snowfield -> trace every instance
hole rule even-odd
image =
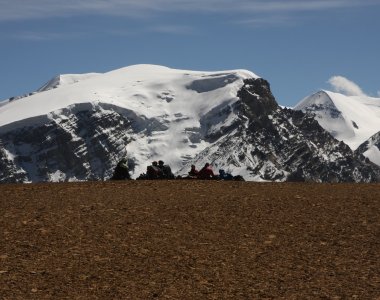
[[[168,119],[179,119],[175,116],[180,112],[184,115],[197,117],[207,110],[222,103],[236,101],[236,93],[243,84],[243,79],[259,77],[248,70],[239,70],[216,72],[201,72],[177,70],[161,66],[147,65],[135,65],[102,74],[93,73],[81,75],[62,75],[58,77],[64,78],[64,83],[57,84],[57,77],[44,86],[36,94],[10,102],[0,108],[0,126],[26,119],[46,115],[51,112],[79,103],[106,103],[116,105],[140,113],[148,118],[157,117],[165,111]]]

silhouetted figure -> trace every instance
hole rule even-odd
[[[128,166],[128,162],[126,158],[123,158],[117,165],[114,172],[113,177],[112,175],[111,180],[127,180],[131,179],[129,172]]]
[[[197,170],[195,165],[191,165],[191,170],[188,172],[189,176],[189,177],[193,178],[197,178],[199,173],[199,171]]]
[[[227,173],[222,169],[220,169],[219,172],[219,179],[224,180],[233,180],[234,178],[232,174],[228,173]]]
[[[171,169],[169,165],[165,165],[163,161],[161,160],[159,160],[158,165],[158,167],[161,171],[161,175],[163,179],[174,179],[175,177],[171,170]]]
[[[212,169],[212,168],[209,163],[206,163],[204,167],[199,171],[198,175],[198,179],[215,179],[215,175]]]
[[[146,177],[148,179],[160,179],[158,178],[162,177],[162,171],[158,166],[158,165],[157,161],[153,161],[151,165],[149,166],[147,166],[147,170]]]

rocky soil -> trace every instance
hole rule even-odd
[[[222,182],[183,181],[149,181],[0,185],[0,299],[380,299],[380,184],[333,184]]]

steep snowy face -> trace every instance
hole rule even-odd
[[[367,140],[379,130],[380,126],[380,99],[363,96],[347,96],[337,93],[326,91],[321,91],[302,100],[294,109],[315,114],[316,119],[322,127],[333,135],[337,139],[344,142],[354,150],[358,148],[363,142]]]

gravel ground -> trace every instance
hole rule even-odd
[[[9,185],[0,185],[0,299],[380,299],[380,184],[319,184],[181,181],[144,181]]]

